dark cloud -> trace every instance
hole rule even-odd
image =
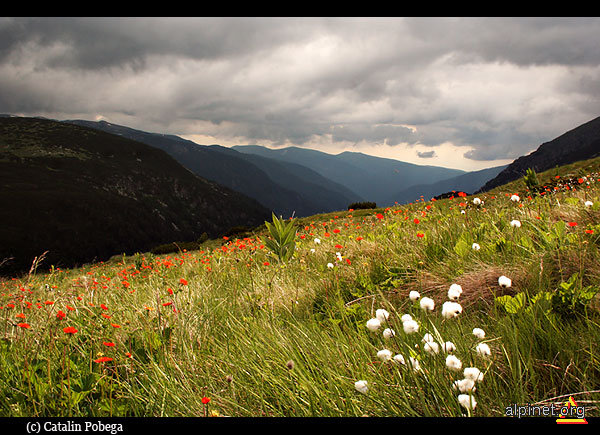
[[[418,151],[417,150],[417,154],[419,158],[432,158],[436,156],[436,155],[435,151],[420,152]]]
[[[421,144],[431,149],[416,156],[433,159],[443,154],[432,149],[448,143],[466,149],[454,155],[478,161],[516,158],[570,129],[600,115],[600,19],[596,17],[503,18],[167,18],[153,17],[133,18],[20,18],[0,18],[0,112],[65,118],[103,116],[132,127],[175,134],[201,134],[224,140],[304,145],[314,143],[360,147],[364,144],[384,144],[390,149]]]

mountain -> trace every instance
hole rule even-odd
[[[422,166],[391,159],[377,157],[355,152],[345,152],[335,155],[314,150],[295,147],[291,147],[280,149],[271,149],[253,145],[231,147],[235,150],[244,153],[258,155],[292,163],[296,163],[310,168],[337,183],[344,185],[367,201],[374,201],[380,206],[394,205],[390,201],[390,197],[400,190],[416,185],[435,182],[466,173],[464,171],[433,166]]]
[[[107,258],[122,253],[144,252],[157,245],[174,241],[198,239],[204,232],[215,238],[235,226],[258,226],[271,217],[269,211],[254,200],[192,173],[163,151],[136,141],[82,126],[37,118],[1,117],[0,122],[0,200],[3,206],[0,212],[0,262],[7,258],[13,258],[0,271],[6,273],[28,270],[34,257],[48,251],[45,263],[64,267]]]
[[[484,192],[524,176],[528,168],[532,168],[535,172],[540,172],[567,164],[600,156],[600,116],[569,131],[549,142],[543,143],[538,149],[526,156],[520,157],[510,164],[494,178],[487,182],[478,192]]]
[[[482,186],[489,180],[498,175],[508,165],[503,165],[497,167],[489,168],[477,171],[468,172],[462,175],[430,184],[424,184],[411,187],[398,192],[389,198],[389,201],[394,201],[402,204],[412,202],[420,198],[421,194],[426,202],[436,196],[453,190],[468,193],[474,192]]]
[[[146,132],[102,121],[70,120],[65,122],[86,126],[133,139],[165,151],[182,165],[198,175],[240,192],[256,200],[280,216],[307,216],[319,213],[345,209],[349,203],[362,199],[356,193],[308,168],[295,163],[291,163],[249,155],[218,145],[200,145],[177,136]]]

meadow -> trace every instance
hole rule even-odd
[[[586,409],[586,416],[597,416],[600,397],[600,300],[600,158],[544,172],[475,196],[461,193],[438,201],[422,199],[388,208],[343,211],[294,219],[277,219],[245,237],[205,241],[200,250],[160,255],[143,253],[65,270],[40,261],[24,276],[3,279],[0,285],[0,416],[9,417],[65,416],[236,417],[490,417],[503,416],[512,404],[564,405],[571,397]]]

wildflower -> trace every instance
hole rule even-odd
[[[456,350],[456,348],[455,344],[449,341],[448,341],[442,344],[442,350],[447,353],[451,353]]]
[[[420,223],[419,219],[416,218],[412,221],[416,224],[419,224]]]
[[[521,226],[521,222],[518,220],[513,220],[510,222],[510,226],[514,228],[520,228]]]
[[[113,358],[102,356],[104,357],[97,358],[99,359],[94,360],[94,362],[99,363],[101,363],[113,361]]]
[[[489,346],[485,343],[481,343],[477,345],[476,349],[477,353],[485,358],[491,356],[491,351]]]
[[[313,248],[311,248],[310,251],[311,253],[315,253],[317,251]]]
[[[429,341],[431,342],[426,342],[424,346],[424,350],[431,355],[439,353],[439,344],[433,341]]]
[[[420,306],[423,310],[432,311],[433,311],[435,304],[432,298],[425,297],[420,300]]]
[[[413,333],[418,332],[419,328],[419,326],[417,322],[412,319],[409,320],[404,322],[403,323],[403,329],[405,333],[409,334]]]
[[[468,410],[473,410],[476,406],[477,403],[472,395],[466,394],[462,394],[458,396],[458,400],[461,405],[462,406]]]
[[[209,403],[211,399],[207,397],[203,397],[201,400],[201,402],[205,405]]]
[[[30,327],[31,326],[27,323],[18,323],[17,326],[24,329],[29,329]]]
[[[433,342],[434,340],[433,336],[429,333],[426,333],[423,337],[422,342],[426,343],[429,342]]]
[[[416,291],[412,290],[414,291],[410,291],[409,295],[409,299],[413,301],[415,301],[419,299],[420,297],[420,293]]]
[[[458,316],[462,311],[462,307],[459,303],[453,302],[448,302],[450,301],[443,303],[442,310],[442,316],[447,319],[453,318]]]
[[[476,382],[480,382],[482,381],[484,376],[478,368],[474,367],[468,367],[464,369],[463,374],[465,378],[470,379]]]
[[[389,312],[384,309],[380,309],[376,310],[376,318],[382,323],[386,321],[389,317]]]
[[[320,244],[321,242],[321,240],[319,238],[315,238],[314,241],[315,244]]]
[[[584,231],[588,234],[593,234],[594,232],[593,230],[589,229],[588,229]]]
[[[164,305],[164,307],[172,305],[172,301],[169,301],[162,304],[163,307]]]
[[[498,284],[502,287],[504,288],[508,288],[511,287],[512,283],[511,279],[505,276],[500,276],[498,280]]]
[[[458,284],[452,284],[449,289],[448,292],[448,298],[452,300],[457,300],[460,296],[462,293],[462,287]]]
[[[74,334],[78,332],[79,331],[75,328],[71,326],[63,328],[63,332],[64,332],[68,334]]]
[[[64,319],[66,317],[66,313],[62,312],[64,311],[59,310],[56,316],[58,320]]]
[[[477,243],[473,243],[472,245],[472,249],[476,251],[479,251],[480,249],[480,245]]]
[[[403,356],[404,355],[398,354],[394,356],[393,359],[396,362],[405,365],[405,360]]]
[[[186,279],[182,278],[179,281],[180,284],[183,285],[188,285],[188,281]]]
[[[470,379],[461,379],[463,380],[458,380],[453,383],[453,387],[458,390],[462,393],[466,393],[473,392],[476,390],[474,381]]]
[[[568,222],[568,224],[570,227],[574,227],[578,225],[577,224],[576,222]]]
[[[380,320],[376,318],[373,318],[366,322],[366,324],[367,328],[372,331],[375,331],[380,328],[381,324]]]
[[[591,207],[593,206],[593,202],[588,200],[589,201],[585,201],[584,205],[586,206],[584,207]]]
[[[485,336],[485,332],[483,329],[479,328],[474,328],[472,332],[474,336],[478,338],[479,339],[483,339]]]
[[[267,261],[266,261],[262,264],[265,266],[269,266],[271,264]]]
[[[478,205],[482,204],[481,203],[481,202],[480,198],[477,197],[473,199],[473,204]]]
[[[421,370],[419,362],[416,358],[410,357],[409,359],[411,367],[413,368],[413,371],[417,372]]]
[[[115,345],[115,343],[111,342],[103,342],[104,345],[108,347],[114,347]]]
[[[108,310],[107,306],[104,304],[102,304],[100,305],[101,309],[106,310]]]
[[[331,269],[335,267],[334,266],[333,263],[329,263],[328,262],[327,267]]]
[[[412,317],[410,314],[404,314],[401,318],[401,320],[403,323],[414,319]]]
[[[359,392],[363,394],[366,394],[368,390],[368,382],[365,380],[360,380],[355,382],[355,389]]]
[[[286,368],[289,370],[293,370],[293,369],[295,365],[295,364],[293,360],[289,360],[286,364]]]
[[[391,351],[387,349],[384,349],[377,352],[377,356],[380,360],[385,361],[387,361],[391,359],[392,357],[392,353]]]
[[[510,197],[511,201],[516,202],[520,201],[520,197],[518,195],[514,194]]]
[[[451,370],[459,372],[462,368],[462,363],[456,356],[452,355],[448,355],[445,362],[447,367]]]
[[[383,332],[383,336],[384,338],[389,339],[394,336],[395,336],[395,332],[394,330],[390,328],[386,328]]]

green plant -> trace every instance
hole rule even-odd
[[[535,172],[532,168],[528,168],[526,171],[526,175],[524,176],[523,180],[528,189],[532,190],[538,186],[539,185],[539,181]]]
[[[562,282],[557,290],[553,293],[551,298],[552,310],[563,317],[568,317],[583,314],[593,298],[600,290],[600,288],[593,286],[582,287],[578,279],[578,272],[571,276],[567,282]]]
[[[296,245],[295,241],[296,231],[293,220],[287,221],[277,218],[273,212],[272,216],[273,222],[264,222],[271,238],[266,239],[265,245],[280,261],[285,262],[289,260],[293,255],[295,251]]]

